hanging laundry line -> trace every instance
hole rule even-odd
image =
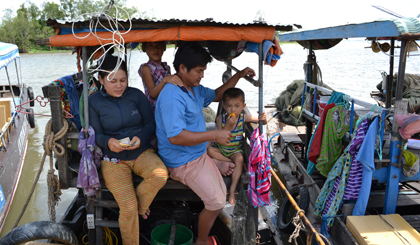
[[[383,111],[388,111],[390,112],[394,110],[391,108],[385,108],[377,106],[376,105],[376,104],[369,103],[364,101],[350,96],[346,96],[346,100],[353,103],[361,106],[368,109],[372,109],[373,107],[373,112],[379,113]],[[316,89],[318,91],[320,91],[331,95],[333,92],[332,90],[322,87],[318,85],[313,84],[306,82],[305,81],[305,86]],[[314,103],[316,103],[316,96],[314,99]],[[306,110],[309,113],[313,114],[305,109],[302,110]]]

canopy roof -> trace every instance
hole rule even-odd
[[[18,48],[15,44],[11,44],[2,42],[0,42],[0,69],[1,69],[6,66],[11,62],[17,58],[20,58]]]
[[[205,41],[209,40],[216,41],[250,41],[260,43],[264,40],[273,40],[276,31],[291,31],[294,25],[271,25],[264,22],[244,23],[242,24],[225,22],[227,23],[216,22],[211,19],[201,20],[166,20],[156,21],[144,19],[131,19],[131,30],[127,32],[130,27],[130,21],[126,20],[119,20],[117,25],[121,27],[120,32],[125,43],[136,42],[175,41]],[[90,20],[75,22],[70,22],[54,20],[49,19],[46,24],[55,28],[57,35],[50,37],[50,44],[53,46],[95,46],[112,42],[110,39],[114,38],[113,33],[100,26],[110,27],[107,19],[100,20],[100,25],[94,25],[102,28],[96,28],[96,36],[102,39],[100,43],[89,28],[90,24]],[[299,24],[295,26],[300,28]]]
[[[349,24],[329,27],[310,30],[302,30],[284,33],[279,34],[279,42],[298,41],[321,40],[333,39],[354,38],[367,38],[371,39],[380,38],[411,38],[420,39],[420,21],[416,18],[403,18],[399,19],[392,19],[354,24]]]

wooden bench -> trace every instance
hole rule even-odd
[[[12,117],[12,111],[11,106],[12,104],[11,99],[7,98],[0,98],[0,106],[4,106],[5,110],[6,121],[10,121]]]

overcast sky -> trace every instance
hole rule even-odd
[[[373,5],[380,6],[390,10],[404,17],[417,17],[420,13],[420,0],[350,0],[319,0],[315,1],[311,0],[289,1],[271,0],[245,1],[223,0],[212,0],[208,1],[198,0],[163,0],[151,1],[127,0],[128,6],[136,6],[142,11],[146,11],[161,19],[175,18],[182,19],[196,19],[201,20],[207,18],[212,18],[217,21],[244,22],[251,22],[255,19],[256,15],[259,10],[265,14],[265,20],[272,24],[300,24],[306,29],[329,26],[333,25],[371,21],[383,18],[392,18],[394,17],[371,6]],[[0,15],[3,16],[3,9],[10,8],[15,10],[26,1],[20,0],[7,1],[3,0],[0,8]],[[31,0],[40,7],[43,0]],[[59,4],[59,0],[49,0],[55,2]]]

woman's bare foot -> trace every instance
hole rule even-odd
[[[142,215],[139,211],[140,216],[144,219],[147,219],[150,214],[150,209],[147,209],[144,215],[143,213]]]
[[[214,159],[213,160],[214,162],[217,167],[222,175],[224,176],[228,176],[232,174],[234,172],[235,164],[232,162],[225,162]]]

